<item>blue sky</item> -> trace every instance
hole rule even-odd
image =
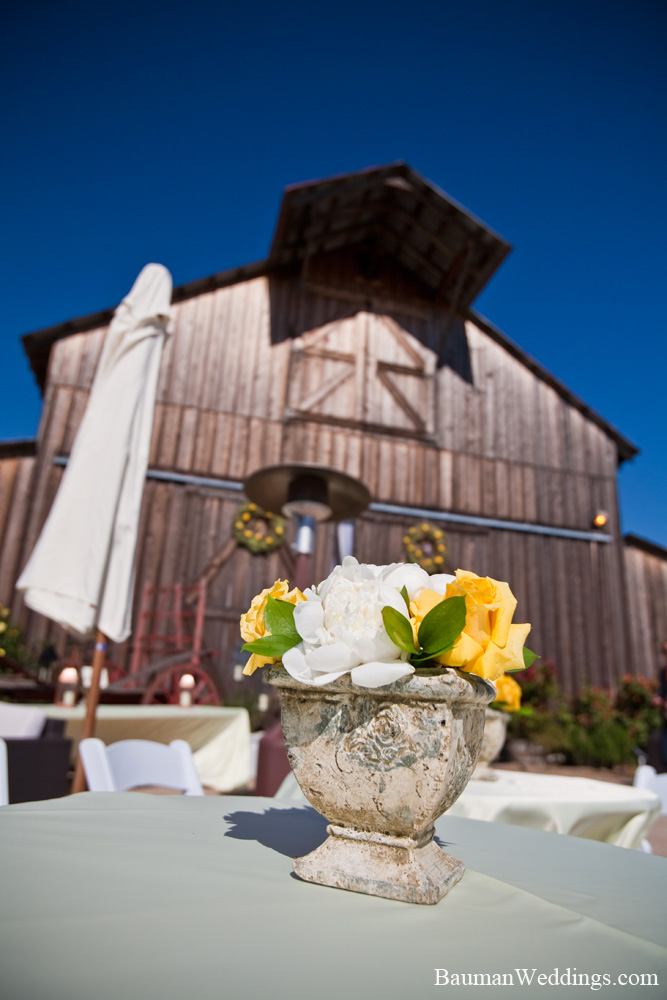
[[[665,437],[667,351],[664,318],[667,140],[666,6],[659,0],[472,0],[402,3],[341,0],[331,7],[305,2],[238,4],[195,1],[181,5],[32,1],[2,14],[3,57],[0,63],[4,152],[0,165],[3,200],[0,252],[2,297],[3,405],[0,411],[0,440],[35,436],[42,405],[19,340],[21,334],[117,304],[145,262],[158,260],[171,270],[176,285],[266,257],[284,185],[403,159],[500,233],[515,248],[474,305],[642,450],[619,474],[623,528],[667,546],[667,483]]]

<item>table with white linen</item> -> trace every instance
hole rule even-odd
[[[484,820],[571,835],[637,849],[660,814],[660,800],[653,792],[611,782],[578,777],[523,772],[495,769],[495,781],[471,780],[460,797],[449,810],[449,815]]]
[[[223,793],[243,787],[252,777],[249,715],[246,709],[209,706],[153,706],[101,705],[97,707],[95,734],[106,744],[128,739],[143,739],[166,743],[182,738],[192,747],[195,764],[202,784]],[[65,737],[71,738],[75,757],[85,715],[85,705],[81,704],[71,708],[53,705],[40,707],[49,718],[65,720]]]
[[[446,816],[435,825],[442,845],[468,866],[462,881],[436,906],[419,906],[302,882],[291,874],[291,858],[309,852],[325,838],[325,820],[307,805],[244,796],[214,797],[153,796],[140,793],[85,793],[63,799],[0,808],[0,843],[4,862],[0,898],[0,960],[3,994],[9,1000],[121,1000],[167,1000],[269,997],[278,1000],[339,1000],[342,996],[399,1000],[449,996],[444,977],[480,976],[462,992],[467,997],[489,996],[487,982],[502,976],[507,996],[591,998],[591,982],[630,982],[601,992],[624,998],[663,996],[667,979],[667,860],[582,839]]]
[[[660,815],[661,805],[659,797],[649,790],[586,778],[497,770],[495,781],[471,780],[459,798],[448,811],[447,815],[524,827],[585,838],[624,847],[638,848]],[[289,774],[275,795],[278,800],[302,803],[306,801],[293,774]]]

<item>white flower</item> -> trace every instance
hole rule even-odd
[[[405,585],[410,601],[415,600],[424,589],[437,589],[434,585],[434,581],[445,580],[442,591],[438,590],[444,594],[445,583],[452,581],[455,577],[444,574],[436,576],[431,576],[416,563],[395,563],[384,567],[380,567],[382,581],[393,586],[400,591]]]
[[[413,666],[406,662],[407,654],[394,644],[387,633],[382,620],[382,608],[389,606],[409,618],[405,602],[399,591],[405,585],[411,598],[426,586],[419,574],[423,573],[427,583],[431,578],[417,566],[396,564],[387,567],[359,564],[354,557],[347,557],[316,590],[305,591],[306,600],[295,606],[294,625],[304,641],[283,654],[282,662],[289,674],[305,684],[318,686],[329,683],[349,672],[354,683],[367,688],[381,687],[414,672]]]

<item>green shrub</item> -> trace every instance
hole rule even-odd
[[[556,676],[556,666],[554,662],[549,660],[538,660],[524,671],[520,671],[512,675],[520,684],[522,689],[522,705],[531,707],[537,712],[545,712],[554,708],[554,704],[562,702],[562,694]]]
[[[10,609],[0,604],[0,673],[15,672],[9,661],[13,661],[23,667],[34,672],[38,666],[37,658],[32,650],[26,646],[22,630],[10,620]]]
[[[651,732],[660,726],[660,713],[654,703],[656,685],[642,677],[625,676],[621,679],[615,697],[609,689],[585,685],[573,696],[566,698],[557,682],[555,665],[547,660],[525,671],[526,676],[515,675],[523,689],[522,704],[532,706],[531,714],[513,715],[510,720],[508,732],[511,737],[529,740],[544,747],[547,753],[561,752],[573,764],[609,767],[635,762],[635,749],[645,749]]]
[[[569,730],[561,711],[555,712],[534,712],[529,716],[523,719],[512,717],[509,726],[509,736],[521,739],[526,739],[542,747],[547,754],[554,753],[565,754],[569,760],[570,754]]]
[[[615,702],[616,709],[627,721],[634,745],[642,749],[646,749],[650,734],[661,727],[661,714],[659,706],[655,703],[658,692],[657,680],[652,681],[642,676],[624,675],[620,680]]]
[[[613,718],[595,723],[589,728],[584,728],[575,722],[569,729],[569,751],[573,764],[598,766],[611,768],[634,760],[634,741],[628,727],[622,719]]]

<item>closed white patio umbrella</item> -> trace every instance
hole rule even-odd
[[[168,333],[172,284],[170,272],[159,264],[149,264],[141,270],[131,290],[118,307],[108,331],[89,398],[61,485],[37,544],[17,584],[28,606],[57,622],[74,636],[86,638],[98,631],[84,735],[92,735],[107,637],[121,643],[130,633],[138,525],[148,459],[156,390],[163,345]],[[73,792],[83,788],[83,774],[78,764]]]

